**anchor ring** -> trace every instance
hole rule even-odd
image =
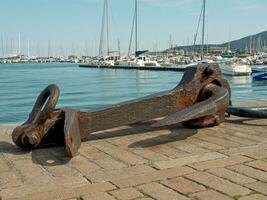
[[[60,91],[58,86],[54,84],[50,84],[52,85],[47,86],[40,94],[37,99],[31,112],[29,118],[26,123],[35,123],[37,122],[45,116],[49,115],[55,108],[59,97]]]

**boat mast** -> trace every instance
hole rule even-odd
[[[27,55],[29,58],[30,54],[30,49],[29,45],[30,47],[29,38],[27,41]]]
[[[5,55],[4,44],[4,40],[2,35],[1,37],[1,42],[2,54],[3,58]]]
[[[106,31],[107,37],[106,35],[107,39],[107,54],[108,56],[110,51],[109,46],[109,20],[108,16],[109,18],[108,14],[109,16],[108,5],[108,0],[104,0],[106,1]]]
[[[103,48],[104,32],[105,21],[106,7],[106,0],[104,0],[103,11],[102,17],[101,32],[100,38],[99,49],[99,56],[102,57],[103,55]]]
[[[19,31],[18,40],[18,53],[20,56],[21,52],[21,36]]]
[[[135,0],[135,56],[137,56],[138,46],[138,28],[137,21],[138,23],[137,8],[137,0]]]
[[[205,33],[205,19],[206,5],[206,0],[203,0],[203,17],[202,32],[202,40],[201,55],[201,59],[203,59],[204,55],[204,47]]]
[[[121,55],[120,44],[120,40],[119,39],[117,40],[118,46],[118,53],[120,57]]]

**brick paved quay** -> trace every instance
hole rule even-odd
[[[78,156],[69,161],[66,157],[63,147],[36,150],[31,152],[25,152],[13,145],[10,135],[14,125],[0,125],[0,196],[2,200],[11,199],[44,200],[55,199],[109,200],[150,200],[154,199],[161,200],[184,200],[188,199],[211,200],[267,200],[267,119],[256,120],[231,117],[223,124],[217,127],[196,130],[183,128],[179,125],[163,129],[154,129],[149,127],[149,122],[95,133],[83,143]],[[267,101],[257,103],[267,105]]]

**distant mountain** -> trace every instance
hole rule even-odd
[[[262,47],[267,45],[267,31],[266,31],[253,35],[242,38],[238,40],[231,41],[230,44],[231,49],[249,49],[251,45],[252,50],[253,49],[259,49]],[[225,43],[220,45],[218,45],[224,47],[228,47],[229,43]]]
[[[231,50],[241,49],[246,50],[250,50],[251,47],[251,50],[260,49],[265,46],[266,49],[267,43],[267,31],[265,31],[254,35],[252,35],[242,38],[241,39],[228,42],[221,44],[208,44],[209,47],[229,47],[229,44]],[[177,51],[182,49],[188,51],[192,51],[193,47],[194,46],[190,45],[188,46],[179,46],[175,47]],[[200,49],[201,46],[196,44],[195,49]]]

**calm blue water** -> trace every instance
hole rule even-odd
[[[78,64],[64,64],[55,63],[51,64],[22,64],[0,65],[0,123],[12,123],[25,121],[38,95],[48,84],[54,83],[59,85],[61,92],[58,107],[72,107],[82,109],[92,109],[143,96],[175,87],[182,77],[182,73],[172,72],[145,71],[125,70],[94,69],[78,68]],[[227,77],[231,85],[234,101],[239,101],[251,99],[266,99],[267,95],[267,81],[254,81],[250,78],[236,77]]]

